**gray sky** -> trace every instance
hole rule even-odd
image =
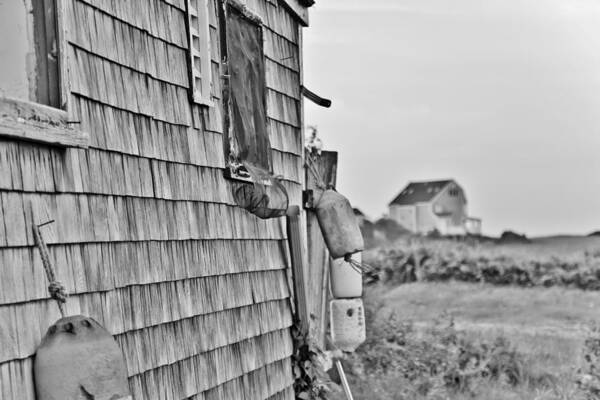
[[[564,233],[584,233],[600,229],[600,1],[591,0],[321,0],[311,10],[311,26],[304,31],[305,63],[305,84],[314,91],[333,100],[333,108],[323,109],[306,102],[306,123],[317,125],[326,149],[340,151],[338,189],[371,218],[379,217],[387,208],[387,204],[409,180],[455,178],[466,190],[471,215],[483,218],[484,233],[495,234],[509,228],[532,235]]]

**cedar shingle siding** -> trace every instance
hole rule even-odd
[[[70,294],[67,304],[68,314],[83,314],[95,318],[114,335],[125,356],[134,399],[293,399],[289,328],[292,322],[286,273],[288,261],[284,224],[281,220],[261,220],[234,205],[229,183],[223,176],[225,165],[223,145],[219,42],[215,0],[209,0],[214,108],[202,106],[189,101],[185,0],[64,0],[70,92],[69,111],[81,130],[90,132],[90,149],[63,149],[0,138],[0,265],[0,399],[34,400],[32,369],[34,351],[49,326],[59,318],[58,308],[49,297],[39,253],[35,247],[30,224],[55,218],[56,222],[41,229],[59,277]],[[264,20],[268,129],[274,173],[282,175],[292,204],[301,204],[302,150],[300,103],[299,23],[281,6],[270,0],[251,0],[247,6]]]

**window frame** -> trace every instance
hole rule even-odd
[[[36,77],[35,92],[36,100],[18,98],[7,96],[0,96],[0,140],[6,139],[30,141],[62,147],[72,146],[81,147],[88,147],[89,134],[76,128],[77,121],[70,121],[69,102],[70,93],[66,44],[65,18],[66,14],[66,2],[59,0],[51,0],[53,4],[53,21],[55,36],[54,40],[57,62],[56,69],[57,79],[55,99],[59,104],[49,105],[39,102],[37,98],[39,77]],[[36,53],[36,68],[40,62],[40,45],[37,41],[39,26],[35,28],[34,13],[41,13],[40,9],[46,4],[36,0],[27,0],[25,4],[27,14],[27,22],[29,31],[34,33],[34,43],[30,43],[30,50]],[[44,35],[44,40],[47,46],[48,40]],[[48,70],[43,71],[48,77]],[[45,11],[43,16],[47,18]]]
[[[61,57],[62,53],[59,47],[59,31],[58,10],[59,6],[57,0],[33,0],[31,4],[34,38],[33,48],[36,55],[36,70],[37,72],[35,81],[35,102],[41,104],[60,109],[62,105],[62,100],[61,87],[63,79],[60,69],[62,63]],[[54,57],[54,62],[50,61]]]
[[[260,16],[250,10],[243,4],[237,0],[217,0],[218,4],[218,16],[221,60],[220,63],[222,83],[223,113],[223,149],[226,163],[224,174],[225,178],[238,181],[247,182],[253,182],[253,179],[240,162],[232,160],[231,153],[232,153],[231,144],[234,134],[231,119],[232,114],[230,100],[232,91],[230,81],[227,25],[229,12],[228,7],[238,13],[245,19],[258,27],[260,31],[261,51],[261,56],[265,61],[265,41],[264,24]],[[268,162],[268,172],[273,173],[273,165],[270,142],[268,136],[267,97],[266,72],[266,64],[262,71],[265,85],[262,89],[263,95],[263,105],[265,113],[265,129],[269,146],[261,151],[265,151]]]
[[[213,82],[212,71],[209,6],[209,2],[214,0],[186,0],[186,28],[188,32],[188,64],[190,91],[190,99],[195,103],[211,107],[215,105],[212,99]],[[198,7],[193,7],[195,2]]]

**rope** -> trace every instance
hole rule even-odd
[[[66,299],[68,295],[66,289],[62,283],[57,280],[48,252],[48,250],[40,232],[38,224],[33,226],[33,231],[36,244],[40,252],[43,266],[49,283],[48,288],[51,298],[57,301],[57,304],[62,317],[65,317],[65,313],[64,304],[66,303]]]
[[[368,264],[363,262],[359,262],[351,258],[352,254],[347,254],[344,258],[345,261],[350,264],[351,267],[357,272],[361,274],[372,272],[374,268]]]
[[[305,164],[315,179],[316,183],[316,186],[323,191],[327,189],[327,185],[325,184],[323,179],[321,175],[318,171],[316,164],[310,153],[308,153],[306,158],[307,162]]]

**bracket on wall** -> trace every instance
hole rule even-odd
[[[302,201],[305,209],[313,209],[315,208],[314,199],[314,190],[312,189],[306,189],[308,190],[303,190],[302,195]]]
[[[301,91],[303,96],[310,100],[314,103],[322,107],[327,108],[331,107],[332,103],[333,102],[329,99],[328,99],[321,97],[304,86],[301,86]]]

